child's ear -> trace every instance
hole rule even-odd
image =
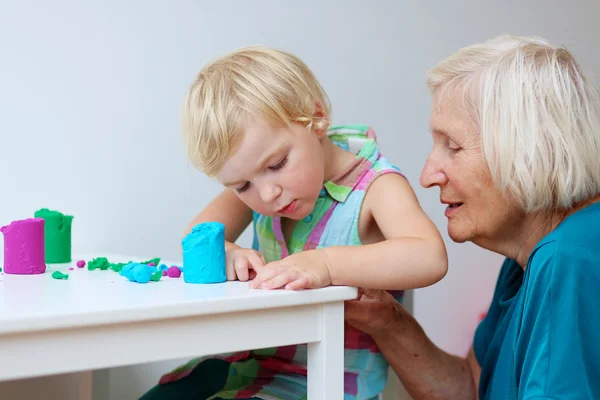
[[[313,119],[313,129],[317,136],[321,139],[326,136],[329,125],[329,121],[328,117],[327,112],[323,106],[319,102],[315,102],[314,108]]]

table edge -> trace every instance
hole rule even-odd
[[[120,309],[116,316],[114,310],[89,313],[79,313],[47,317],[35,315],[12,321],[4,321],[0,329],[0,337],[8,335],[65,329],[133,323],[145,321],[153,321],[242,312],[249,312],[267,309],[272,309],[340,302],[356,299],[358,291],[356,287],[344,286],[335,286],[316,290],[324,291],[318,298],[303,295],[309,290],[295,292],[287,296],[280,298],[280,302],[274,305],[270,296],[258,297],[252,303],[236,302],[237,298],[232,298],[218,301],[219,306],[211,307],[208,311],[198,306],[207,304],[207,300],[197,301],[191,301],[154,306],[142,310],[138,308]]]

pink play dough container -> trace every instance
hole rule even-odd
[[[42,274],[46,271],[44,244],[44,219],[40,218],[29,218],[29,219],[14,221],[9,225],[1,227],[0,230],[4,235],[4,272],[7,274]]]

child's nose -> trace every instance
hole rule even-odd
[[[274,201],[280,195],[282,191],[280,186],[275,184],[265,184],[261,186],[260,190],[260,194],[261,198],[264,203],[269,203]]]

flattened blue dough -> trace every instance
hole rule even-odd
[[[224,225],[219,222],[206,222],[197,225],[182,239],[183,255],[184,282],[189,283],[196,283],[200,284],[225,282],[226,278]]]
[[[132,262],[123,266],[120,275],[124,276],[133,282],[141,283],[145,283],[149,282],[151,277],[153,273],[157,271],[156,267],[149,266],[145,264],[137,263]]]

